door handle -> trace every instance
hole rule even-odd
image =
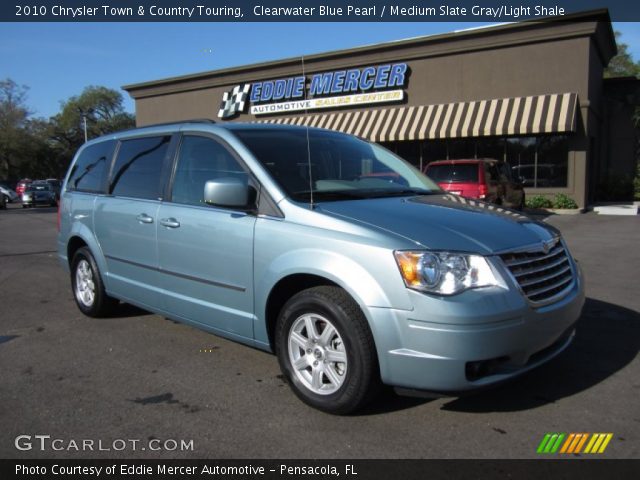
[[[160,224],[163,226],[170,228],[176,228],[180,227],[180,223],[174,218],[165,218],[160,220]]]
[[[135,218],[141,223],[149,224],[153,223],[153,218],[146,214],[147,213],[143,213],[139,215]]]

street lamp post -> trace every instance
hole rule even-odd
[[[80,108],[78,108],[78,110],[83,120],[84,138],[85,144],[88,140],[87,125],[87,112]]]

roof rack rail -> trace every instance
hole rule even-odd
[[[147,128],[163,126],[174,125],[184,123],[205,123],[214,124],[216,123],[213,119],[204,118],[200,119],[179,120],[170,122],[164,122],[133,127],[115,132],[111,132],[110,134],[118,134],[137,130]]]
[[[144,125],[138,128],[152,127],[168,125],[172,125],[182,123],[209,123],[213,124],[217,123],[212,119],[206,118],[195,118],[197,119],[177,120],[177,121],[157,123]]]

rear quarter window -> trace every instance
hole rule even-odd
[[[115,145],[115,141],[107,141],[88,146],[83,150],[78,158],[72,167],[67,184],[67,190],[97,193],[104,193],[105,178],[111,159]]]

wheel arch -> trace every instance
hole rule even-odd
[[[328,278],[316,274],[300,273],[296,273],[281,278],[272,288],[267,298],[265,309],[265,320],[269,346],[272,351],[275,351],[275,334],[278,315],[287,301],[299,292],[318,286],[334,286],[342,289],[342,287]]]
[[[107,292],[109,287],[106,261],[99,244],[89,227],[83,224],[75,224],[69,235],[66,245],[67,262],[70,270],[73,261],[73,257],[79,248],[87,247],[94,258],[100,272]]]
[[[70,268],[74,255],[79,249],[83,247],[88,247],[86,241],[81,237],[77,235],[73,235],[67,243],[67,260]]]

